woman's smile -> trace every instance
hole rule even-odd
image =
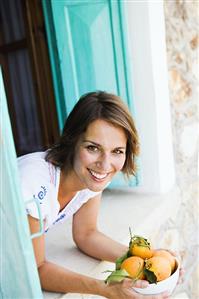
[[[108,173],[103,173],[105,174],[99,173],[90,169],[88,169],[88,170],[94,179],[98,180],[99,181],[103,181],[108,175]]]

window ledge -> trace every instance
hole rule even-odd
[[[116,240],[127,245],[129,241],[129,227],[131,227],[133,234],[139,234],[151,239],[156,235],[161,226],[169,219],[175,219],[180,203],[180,194],[179,190],[176,186],[169,193],[162,195],[153,195],[136,193],[131,190],[104,190],[99,219],[99,226],[102,231]],[[113,264],[105,262],[100,262],[90,257],[86,256],[76,248],[72,239],[71,228],[71,219],[64,224],[58,225],[48,232],[46,236],[46,251],[47,259],[60,265],[83,274],[93,276],[100,279],[105,279],[103,271],[112,268]],[[83,295],[67,294],[65,295],[61,294],[44,292],[44,299],[73,298],[97,298],[100,296],[94,296]]]

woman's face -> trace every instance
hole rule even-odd
[[[125,162],[126,156],[126,148],[127,140],[125,132],[122,128],[114,126],[106,121],[98,119],[100,120],[93,121],[88,127],[85,133],[81,138],[77,145],[75,153],[74,162],[73,168],[77,184],[82,189],[87,188],[93,191],[102,191],[111,180],[114,175],[123,168]]]

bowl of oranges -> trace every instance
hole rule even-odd
[[[177,258],[173,255],[168,250],[164,249],[152,249],[149,241],[145,238],[141,236],[136,235],[132,236],[131,231],[130,232],[131,236],[128,251],[124,255],[116,260],[115,270],[109,275],[105,281],[106,283],[119,282],[126,278],[132,279],[133,281],[140,280],[147,280],[150,284],[145,288],[139,288],[133,287],[134,291],[141,294],[148,295],[152,295],[161,293],[167,291],[169,295],[172,293],[176,286],[178,281],[180,264]]]

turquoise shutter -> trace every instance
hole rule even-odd
[[[73,107],[75,103],[82,94],[95,90],[103,90],[120,95],[128,105],[133,115],[134,114],[132,94],[130,80],[130,71],[128,67],[128,57],[126,44],[125,31],[123,1],[97,0],[83,0],[58,0],[43,0],[43,7],[46,23],[46,27],[53,75],[60,129],[62,129],[66,117]],[[134,179],[126,183],[120,175],[119,179],[115,180],[115,186],[135,185],[137,181]]]
[[[1,248],[0,255],[1,264],[0,279],[0,298],[18,298],[22,299],[29,298],[42,298],[41,290],[36,266],[30,237],[28,224],[25,209],[24,202],[19,188],[20,184],[18,177],[17,164],[16,156],[11,128],[8,113],[6,100],[2,77],[0,68],[0,172],[0,188],[1,192],[0,201],[0,217],[1,221],[0,225],[0,244]]]

